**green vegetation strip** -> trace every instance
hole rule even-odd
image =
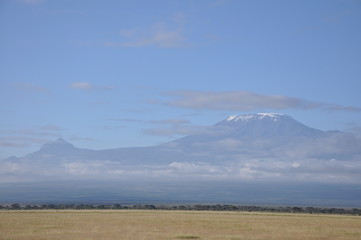
[[[329,208],[313,207],[277,206],[279,207],[271,206],[255,206],[233,205],[221,205],[219,204],[211,205],[152,205],[148,204],[144,205],[129,205],[111,204],[107,205],[75,204],[52,204],[36,205],[15,203],[13,204],[0,204],[0,210],[73,210],[71,209],[80,210],[154,210],[165,210],[198,211],[221,211],[244,212],[263,212],[286,213],[298,213],[321,214],[326,214],[357,215],[361,216],[361,208]]]

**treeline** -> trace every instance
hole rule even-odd
[[[4,204],[0,205],[0,209],[7,210],[61,210],[72,209],[76,210],[87,209],[129,209],[152,210],[191,210],[198,211],[234,211],[257,212],[267,212],[290,213],[298,213],[321,214],[338,214],[357,215],[361,216],[361,209],[357,208],[332,208],[310,207],[284,207],[254,206],[232,205],[219,205],[221,204],[210,205],[154,205],[150,204],[140,205],[141,204],[131,205],[109,204],[105,205],[79,204],[44,204],[40,205],[24,204],[15,203],[13,204]]]

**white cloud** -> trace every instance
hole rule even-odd
[[[44,126],[40,126],[39,129],[45,131],[56,131],[54,132],[62,131],[63,129],[63,128],[53,125],[42,125]]]
[[[186,21],[186,16],[182,13],[180,12],[176,12],[178,13],[175,13],[172,19],[174,22],[180,25],[181,25],[185,24],[187,20]]]
[[[297,168],[301,166],[301,164],[297,162],[293,162],[292,165],[292,167]]]
[[[65,172],[72,175],[89,175],[98,174],[99,172],[99,168],[105,165],[99,162],[86,162],[88,163],[80,162],[69,162],[71,163],[67,163],[63,164],[64,169],[65,167]]]
[[[293,162],[278,158],[252,158],[235,161],[231,158],[225,158],[222,164],[198,161],[199,162],[180,162],[176,161],[165,165],[125,165],[119,162],[105,161],[67,161],[60,165],[55,165],[47,166],[41,161],[36,161],[30,164],[25,162],[0,161],[0,173],[4,174],[0,178],[0,182],[6,181],[6,175],[11,174],[20,178],[42,178],[50,177],[53,179],[75,178],[92,179],[125,179],[128,181],[144,179],[156,178],[160,180],[180,179],[235,180],[258,180],[314,182],[321,182],[328,183],[332,182],[343,183],[358,183],[361,179],[360,173],[361,169],[361,164],[357,162],[347,161],[340,161],[335,159],[331,159],[324,161],[317,159],[308,159],[298,160]]]
[[[42,86],[37,85],[29,82],[17,82],[16,84],[15,82],[15,87],[19,89],[24,91],[37,93],[50,94],[52,93],[51,90]]]
[[[275,109],[279,110],[284,109],[322,109],[332,111],[361,111],[361,108],[357,107],[343,106],[312,101],[300,98],[278,95],[266,95],[243,91],[208,92],[196,91],[175,91],[167,93],[167,95],[177,97],[177,99],[167,101],[166,104],[171,106],[191,109],[206,110],[221,110],[244,111],[248,111],[264,109]]]
[[[211,2],[209,5],[209,7],[220,7],[225,5],[226,4],[226,0],[218,0]]]
[[[169,92],[168,95],[175,96],[179,99],[168,101],[168,105],[185,108],[197,109],[220,110],[229,110],[246,111],[265,108],[281,109],[290,108],[313,108],[320,104],[307,101],[302,99],[278,95],[263,95],[251,92],[243,91],[214,92],[187,91],[177,91],[173,92]]]
[[[86,90],[94,89],[94,86],[91,84],[87,82],[73,82],[71,85],[72,88]]]
[[[121,118],[111,118],[110,121],[124,122],[133,123],[139,123],[152,124],[158,127],[143,129],[143,133],[147,135],[162,136],[167,136],[186,135],[190,135],[199,132],[206,127],[200,126],[194,126],[189,124],[191,123],[189,120],[178,118],[159,120],[147,120],[141,119]]]
[[[17,154],[24,154],[28,152],[21,153],[22,151],[28,148],[31,148],[35,146],[39,146],[43,144],[61,136],[64,129],[60,127],[54,125],[48,124],[50,125],[44,125],[31,128],[23,129],[12,129],[0,130],[0,146],[3,150],[1,158],[7,157],[4,152],[8,151],[6,150],[17,148]]]
[[[20,0],[23,2],[27,4],[36,5],[41,3],[46,1],[44,0]]]
[[[13,137],[2,137],[4,138],[0,138],[0,147],[5,147],[10,148],[8,147],[15,148],[22,148],[26,146],[28,146],[29,145],[22,142],[23,141],[18,141],[18,139],[14,139]]]
[[[176,13],[172,19],[168,24],[164,22],[160,22],[155,24],[148,28],[138,29],[124,29],[120,31],[121,38],[122,36],[126,40],[116,41],[109,41],[105,43],[105,46],[110,47],[147,47],[152,46],[162,48],[167,48],[188,47],[190,46],[184,34],[184,24],[186,21],[185,16],[181,13]]]
[[[43,125],[37,127],[25,129],[7,130],[0,130],[0,135],[17,135],[36,136],[59,136],[60,132],[65,129],[54,125]]]
[[[204,130],[207,127],[202,126],[186,125],[186,126],[179,124],[177,125],[173,125],[170,127],[154,128],[144,129],[143,132],[144,133],[148,135],[163,136],[167,136],[186,135],[190,135],[198,133]]]
[[[186,40],[181,30],[179,29],[170,30],[162,29],[163,30],[158,30],[151,33],[147,36],[143,37],[138,36],[122,35],[133,39],[129,41],[115,42],[106,42],[104,46],[111,47],[142,47],[153,46],[162,48],[166,48],[183,47],[190,46],[186,42]]]
[[[21,173],[23,170],[21,166],[18,163],[6,162],[5,163],[1,165],[0,172],[2,174],[12,174]]]
[[[121,29],[120,35],[124,37],[131,38],[135,36],[136,32],[135,30],[123,29],[122,31]]]
[[[174,162],[170,164],[169,165],[172,174],[183,175],[183,174],[190,175],[198,175],[196,176],[205,175],[213,175],[224,174],[224,170],[219,166],[213,166],[207,163],[197,162],[199,163],[185,162]]]
[[[334,105],[328,104],[324,107],[326,107],[326,110],[333,111],[345,111],[356,112],[361,111],[361,108],[352,106],[346,106]]]
[[[85,90],[111,90],[115,88],[114,86],[96,86],[88,82],[74,82],[70,84],[70,87],[74,89]]]
[[[190,121],[183,119],[167,119],[165,120],[157,120],[151,121],[148,123],[157,124],[169,124],[173,125],[188,124],[190,123]]]
[[[5,147],[25,147],[34,144],[42,144],[48,142],[49,140],[43,138],[39,138],[22,136],[7,136],[3,137],[0,137],[0,146]]]
[[[145,121],[141,119],[140,119],[124,118],[110,118],[107,120],[111,121],[124,122],[137,123]]]
[[[361,137],[361,127],[354,127],[352,128],[346,129],[347,132],[350,132],[360,137]]]

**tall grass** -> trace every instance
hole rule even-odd
[[[331,240],[338,239],[361,239],[361,217],[356,216],[289,214],[222,212],[168,211],[157,211],[115,210],[93,211],[89,210],[81,211],[0,211],[0,240],[12,240],[25,239],[29,240],[50,239],[75,239],[79,240],[102,239],[143,239],[160,239],[226,239],[230,240],[243,239],[276,239],[280,240],[287,239],[327,239]]]

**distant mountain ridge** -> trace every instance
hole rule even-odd
[[[325,172],[331,177],[342,173],[347,178],[358,178],[361,174],[361,139],[349,133],[337,132],[327,132],[309,127],[286,115],[273,113],[259,113],[230,116],[221,121],[194,134],[160,145],[148,147],[135,147],[95,150],[77,148],[61,138],[53,142],[45,144],[37,151],[22,157],[13,157],[0,161],[5,176],[18,176],[27,174],[32,177],[49,175],[62,177],[65,173],[68,177],[82,176],[95,177],[119,177],[142,172],[151,176],[199,174],[210,177],[215,176],[249,178],[287,176],[291,172],[296,176],[304,176],[312,172],[311,176],[317,178]]]

